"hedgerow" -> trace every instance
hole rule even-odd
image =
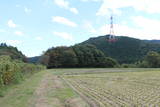
[[[43,69],[45,69],[45,67],[41,65],[30,64],[19,61],[13,60],[8,56],[0,56],[0,87],[2,87],[9,84],[13,83],[17,83],[21,81],[22,80],[23,80],[25,74],[30,74],[28,73],[32,74],[39,71]]]

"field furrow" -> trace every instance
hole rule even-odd
[[[124,73],[99,73],[85,74],[81,73],[83,74],[74,74],[64,75],[63,78],[71,84],[77,90],[88,98],[97,103],[98,106],[103,107],[151,107],[158,107],[160,104],[160,84],[156,82],[159,81],[160,83],[160,79],[156,75],[150,74],[152,75],[146,74],[145,73],[146,77],[142,75],[137,75],[137,73],[131,73],[131,76],[128,72],[128,75]]]

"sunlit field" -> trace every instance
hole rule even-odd
[[[0,106],[5,107],[160,107],[160,69],[151,69],[129,68],[99,69],[89,69],[52,69],[39,72],[35,74],[30,78],[25,78],[25,81],[20,82],[19,84],[9,85],[5,87],[5,90],[0,98]]]
[[[144,106],[148,107],[155,106],[160,106],[160,73],[159,69],[95,69],[89,70],[85,69],[87,70],[81,70],[70,73],[65,73],[62,77],[69,85],[71,87],[78,93],[93,106],[94,105],[102,107],[119,107]]]

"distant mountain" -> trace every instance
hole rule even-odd
[[[0,55],[7,55],[11,57],[12,59],[16,59],[24,61],[26,61],[26,59],[25,55],[23,55],[21,51],[20,51],[15,47],[6,45],[5,43],[1,43],[0,46]]]
[[[34,56],[36,57],[31,57],[27,58],[27,61],[30,63],[37,63],[39,61],[40,57],[41,56]]]
[[[144,40],[144,41],[152,43],[159,43],[160,45],[160,40]]]
[[[137,61],[144,59],[142,58],[148,53],[146,52],[153,51],[160,52],[160,40],[142,40],[128,37],[122,36],[116,36],[116,42],[108,42],[107,39],[109,35],[104,35],[106,36],[101,36],[93,38],[91,38],[79,44],[91,44],[95,46],[103,52],[104,52],[104,54],[118,60],[120,64],[121,63],[133,63]]]

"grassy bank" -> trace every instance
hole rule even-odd
[[[25,80],[18,84],[11,85],[4,87],[5,90],[3,92],[3,97],[0,97],[0,106],[5,107],[28,107],[27,105],[30,103],[28,102],[31,97],[32,97],[35,90],[38,85],[38,84],[42,78],[45,73],[45,71],[41,71],[43,72],[39,72],[35,74],[32,76],[29,77],[31,78],[26,78]]]

